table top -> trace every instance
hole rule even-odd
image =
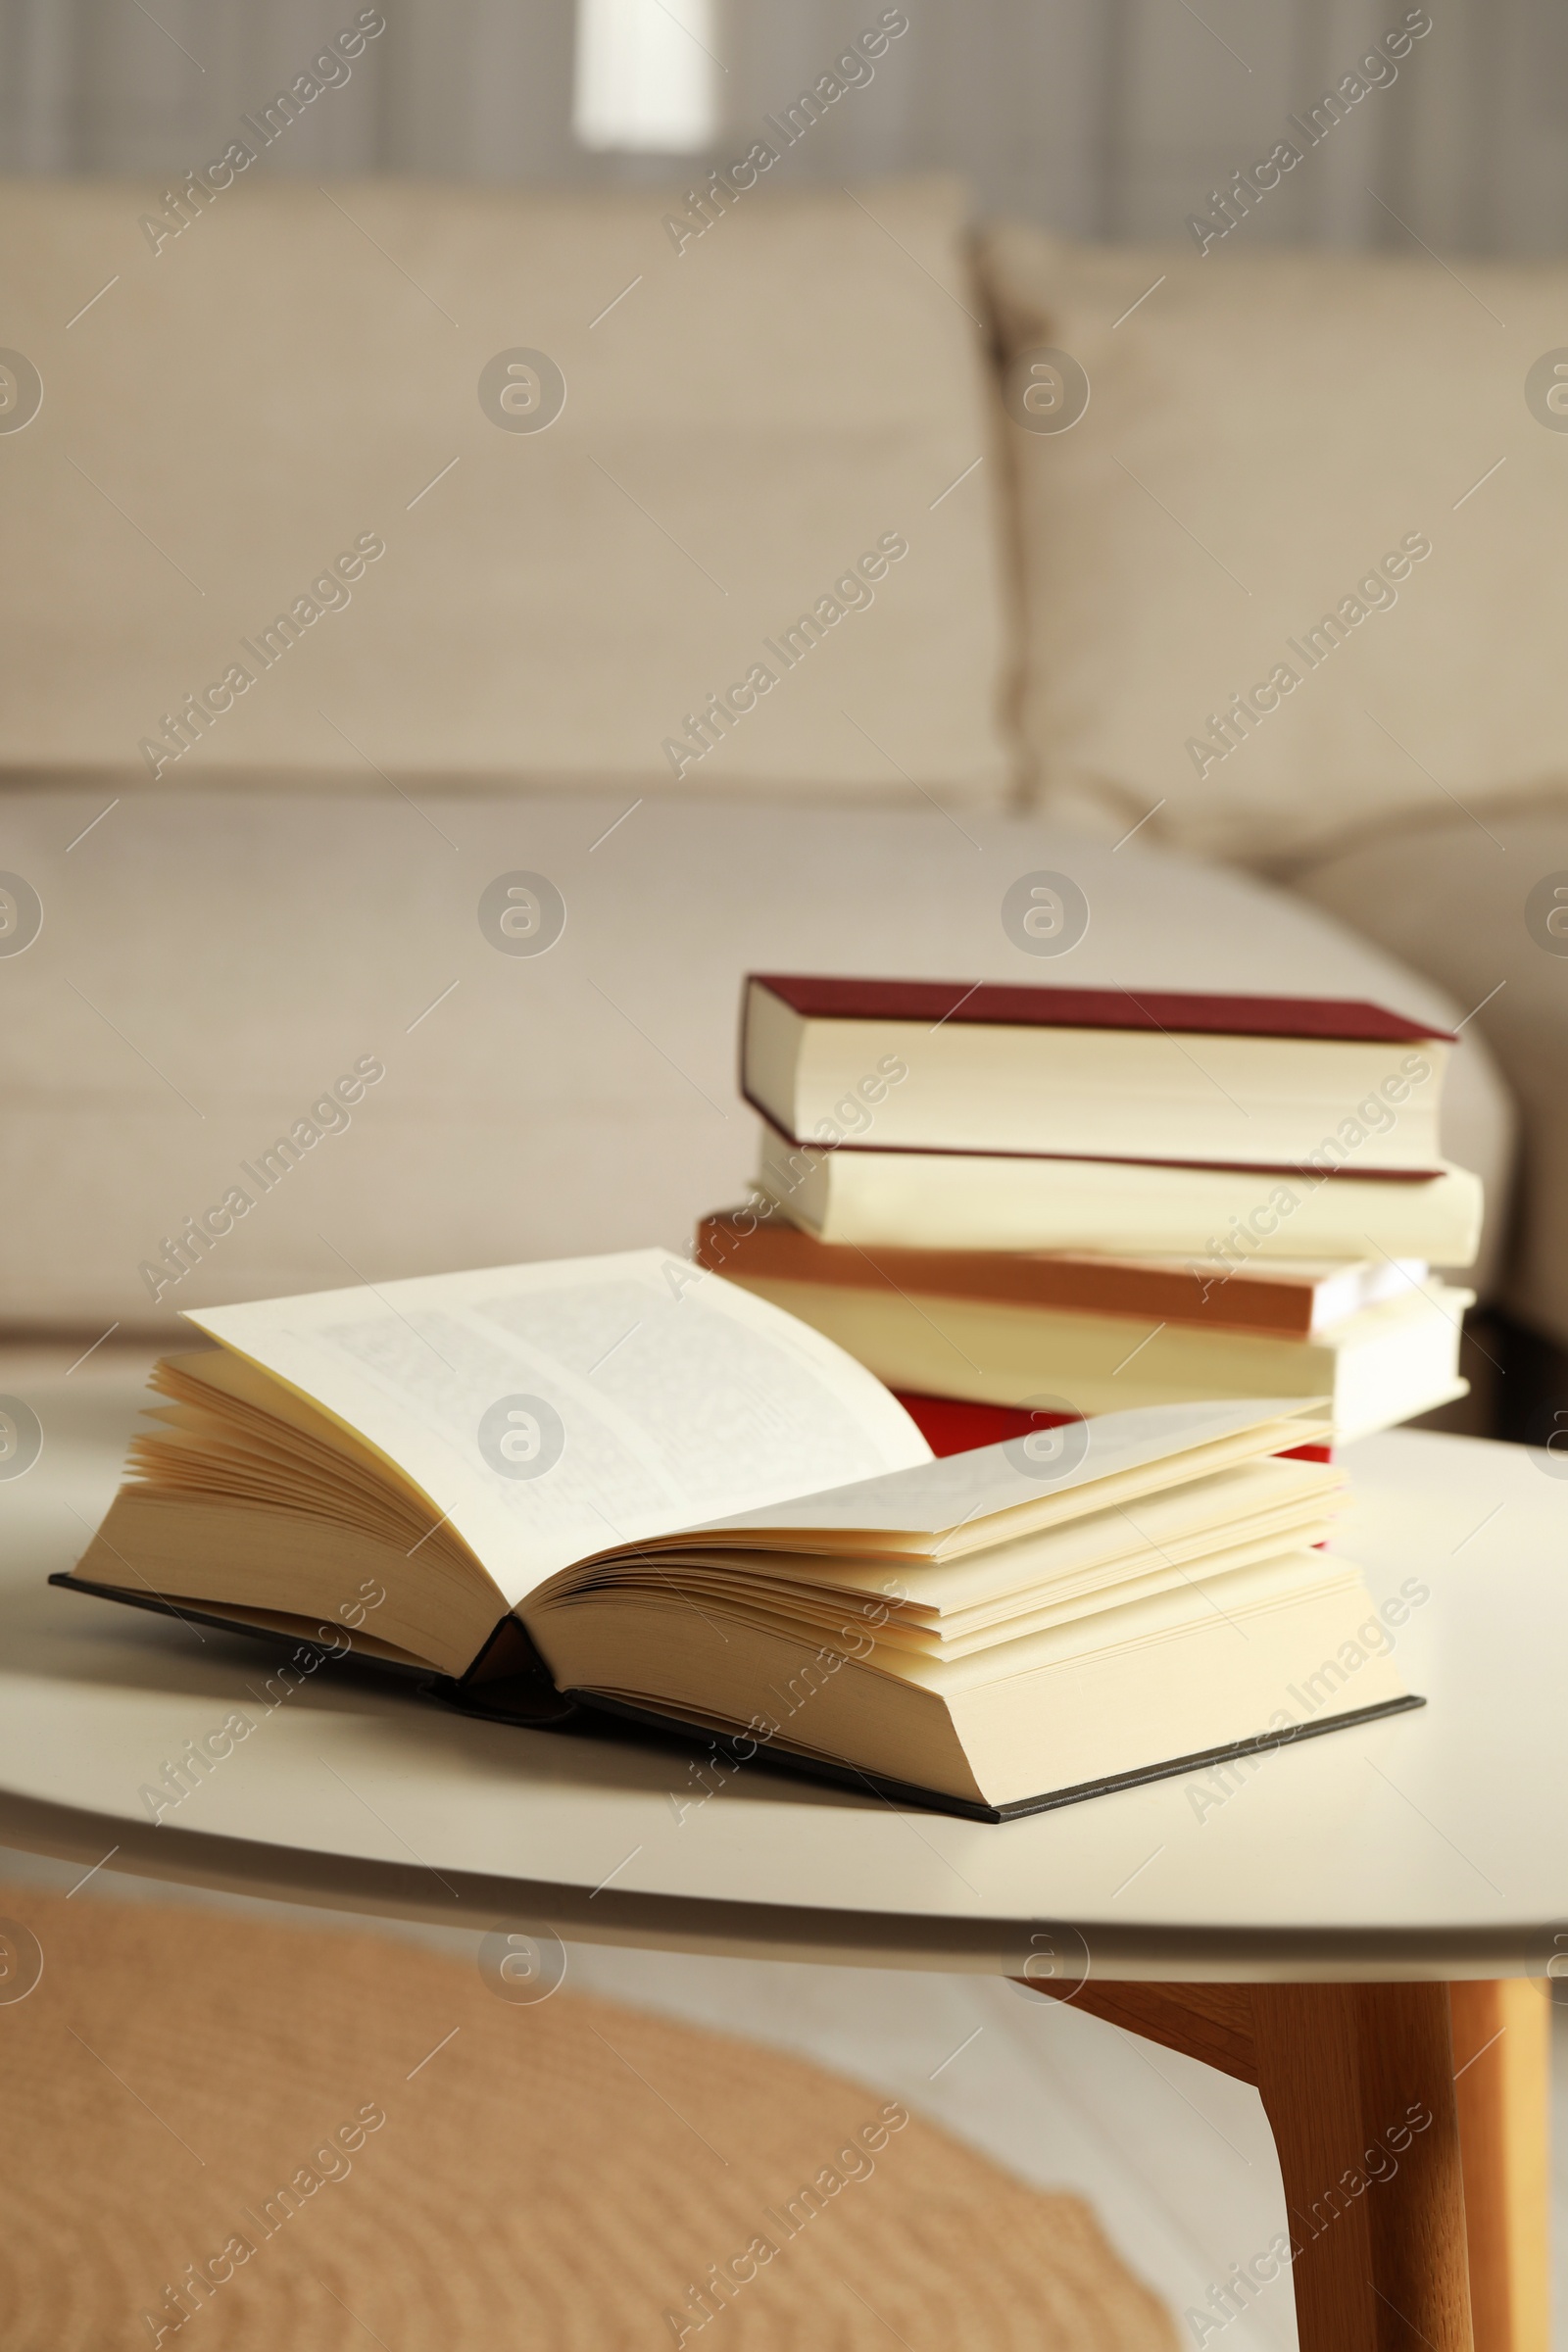
[[[323,1906],[485,1928],[549,1925],[564,1937],[734,1954],[934,1969],[1198,1981],[1544,1976],[1554,1953],[1568,1954],[1568,1788],[1556,1747],[1568,1656],[1568,1477],[1528,1449],[1415,1432],[1395,1432],[1345,1450],[1358,1498],[1337,1546],[1364,1566],[1375,1602],[1405,1592],[1410,1614],[1396,1636],[1398,1666],[1426,1708],[1280,1749],[1223,1781],[1196,1773],[998,1826],[915,1812],[752,1765],[705,1789],[696,1756],[665,1741],[570,1738],[466,1719],[360,1669],[325,1667],[283,1702],[261,1690],[273,1662],[256,1642],[49,1589],[45,1576],[75,1561],[117,1483],[146,1361],[104,1349],[66,1376],[68,1354],[0,1354],[0,1392],[24,1397],[43,1424],[43,1453],[26,1474],[0,1482],[0,1840],[94,1865]],[[238,1708],[254,1730],[157,1825],[143,1788]]]

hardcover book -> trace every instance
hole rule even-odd
[[[1156,1164],[1124,1159],[894,1150],[791,1143],[769,1124],[762,1127],[757,1189],[794,1222],[827,1243],[924,1250],[1077,1252],[1179,1258],[1207,1279],[1248,1263],[1277,1258],[1364,1260],[1370,1253],[1461,1269],[1474,1261],[1480,1244],[1484,1190],[1477,1175],[1454,1165],[1409,1182],[1343,1166],[1332,1182],[1319,1171]]]
[[[824,1243],[782,1217],[738,1208],[702,1219],[697,1236],[698,1262],[731,1279],[903,1289],[925,1296],[1176,1323],[1196,1328],[1253,1333],[1291,1342],[1320,1334],[1366,1308],[1402,1296],[1427,1281],[1429,1270],[1423,1259],[1301,1260],[1275,1258],[1237,1265],[1228,1272],[1174,1258],[1121,1257],[1090,1252],[1004,1252],[958,1249],[859,1248]]]
[[[1325,1397],[1339,1436],[1349,1440],[1411,1418],[1466,1394],[1458,1369],[1462,1317],[1474,1295],[1431,1278],[1421,1262],[1241,1268],[1228,1277],[1165,1262],[975,1251],[864,1249],[825,1243],[784,1221],[743,1210],[705,1220],[698,1232],[698,1260],[823,1332],[895,1389],[1009,1405],[1051,1393],[1085,1413],[1250,1394]]]
[[[746,983],[741,1049],[743,1093],[790,1143],[830,1142],[852,1151],[1020,1154],[1413,1176],[1439,1172],[1438,1106],[1453,1036],[1365,1002],[759,974]]]
[[[543,1726],[616,1718],[915,1803],[991,1822],[1416,1704],[1383,1652],[1354,1640],[1373,1615],[1358,1570],[1323,1546],[1346,1493],[1338,1468],[1284,1455],[1328,1434],[1297,1398],[1255,1398],[1104,1415],[936,1460],[912,1419],[872,1374],[799,1319],[666,1252],[651,1251],[409,1280],[186,1314],[210,1346],[163,1360],[125,1481],[78,1566],[57,1584],[283,1639],[343,1644],[478,1713]],[[1329,1703],[1303,1707],[1299,1694],[1353,1650],[1355,1676],[1334,1667]]]

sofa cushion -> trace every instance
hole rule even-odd
[[[705,798],[638,805],[589,794],[516,800],[454,795],[422,813],[401,799],[155,790],[101,811],[102,797],[39,787],[0,803],[3,862],[37,894],[43,925],[21,953],[1,954],[0,1294],[14,1322],[64,1328],[168,1328],[179,1306],[533,1256],[683,1242],[699,1214],[739,1199],[755,1166],[757,1120],[738,1099],[735,1061],[740,981],[748,967],[1369,996],[1422,1018],[1451,1019],[1450,999],[1313,907],[1255,882],[1133,843],[1116,852],[1037,820],[989,815],[780,808]],[[1511,1139],[1508,1100],[1472,1029],[1453,1064],[1445,1148],[1505,1196]],[[1002,913],[1009,890],[1042,869],[1071,876],[1088,901],[1089,932],[1068,955],[1046,961],[1014,945]],[[140,1270],[235,1186],[253,1201],[181,1280],[155,1287]]]
[[[1258,247],[1246,220],[1207,250],[1088,249],[1010,223],[989,233],[982,254],[1008,364],[1009,448],[1018,481],[1027,604],[1026,732],[1047,805],[1094,807],[1117,834],[1158,805],[1150,832],[1227,858],[1268,865],[1417,809],[1564,787],[1568,756],[1555,651],[1568,627],[1568,449],[1546,378],[1568,340],[1568,270],[1561,265],[1330,254]],[[1089,404],[1075,423],[1062,377],[1044,374],[1023,410],[1032,352],[1056,346],[1088,374]]]
[[[1365,843],[1308,870],[1298,885],[1311,899],[1369,935],[1476,1011],[1467,1036],[1483,1031],[1516,1098],[1522,1117],[1520,1184],[1502,1297],[1517,1317],[1562,1346],[1568,1344],[1568,812],[1487,809],[1484,829],[1462,816],[1406,829],[1401,839]]]
[[[9,263],[6,335],[39,373],[43,404],[24,429],[0,432],[10,557],[0,578],[0,769],[130,782],[286,778],[602,785],[640,794],[690,783],[998,797],[1012,772],[996,712],[1006,649],[987,378],[969,280],[962,193],[946,179],[781,197],[754,186],[706,227],[672,192],[566,195],[386,181],[321,188],[248,174],[175,220],[151,184],[51,179],[10,183],[0,200]]]

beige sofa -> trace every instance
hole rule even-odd
[[[1444,987],[1498,1058],[1521,1114],[1521,1176],[1496,1295],[1521,1324],[1568,1346],[1568,1131],[1560,1102],[1568,1040],[1568,940],[1550,925],[1557,884],[1568,884],[1568,720],[1555,650],[1568,623],[1568,577],[1558,557],[1568,514],[1568,371],[1561,265],[1256,251],[1207,255],[1084,249],[1006,224],[984,237],[983,275],[1000,318],[1005,398],[1017,409],[1019,371],[1042,343],[1068,348],[1094,383],[1094,406],[1068,434],[1015,432],[1028,635],[1022,715],[1040,803],[1118,830],[1159,801],[1146,832],[1285,883]]]
[[[1465,1020],[1446,1146],[1490,1184],[1485,1288],[1544,1333],[1568,1340],[1568,1219],[1553,1228],[1555,956],[1521,937],[1524,893],[1568,846],[1553,801],[1556,438],[1523,405],[1520,335],[1545,348],[1557,275],[1473,271],[1509,324],[1493,350],[1430,268],[1277,254],[1264,265],[1076,250],[1010,227],[974,234],[957,188],[937,180],[786,197],[739,190],[678,246],[661,195],[570,197],[385,184],[187,188],[177,235],[161,190],[119,183],[16,183],[3,194],[18,277],[0,445],[13,552],[0,583],[9,661],[0,698],[1,985],[8,1119],[0,1133],[0,1293],[10,1324],[66,1335],[167,1328],[182,1304],[494,1259],[672,1240],[745,1183],[754,1145],[732,1072],[737,984],[747,964],[1365,994],[1426,1015]],[[1413,534],[1431,540],[1316,674],[1249,722],[1230,700]],[[1073,875],[1092,916],[1069,959],[1027,956],[1002,925],[1007,887],[1042,868]],[[255,1198],[216,1238],[190,1229],[236,1187]],[[1077,359],[1090,400],[1061,430],[1073,379],[1043,348]],[[1517,1103],[1529,1186],[1510,1234]]]

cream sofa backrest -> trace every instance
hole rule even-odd
[[[1000,799],[1012,775],[997,714],[1007,641],[988,443],[992,410],[957,187],[943,179],[780,198],[755,187],[697,211],[668,194],[565,196],[388,181],[319,188],[250,177],[165,194],[146,183],[14,181],[2,193],[11,358],[0,355],[0,480],[9,547],[0,578],[0,774],[140,783],[256,781],[612,787],[632,795],[689,785]]]
[[[984,237],[983,271],[1003,325],[1025,571],[1027,681],[1023,712],[1036,785],[1048,806],[1093,812],[1117,835],[1147,814],[1152,837],[1278,871],[1420,812],[1475,811],[1475,854],[1501,858],[1483,826],[1489,804],[1568,797],[1568,724],[1560,679],[1568,602],[1568,271],[1561,266],[1261,248],[1245,222],[1205,252],[1076,246],[1022,225],[999,224]],[[1047,397],[1061,379],[1039,354],[1054,347],[1089,379],[1089,405]],[[1023,405],[1035,364],[1044,365],[1032,415]]]

